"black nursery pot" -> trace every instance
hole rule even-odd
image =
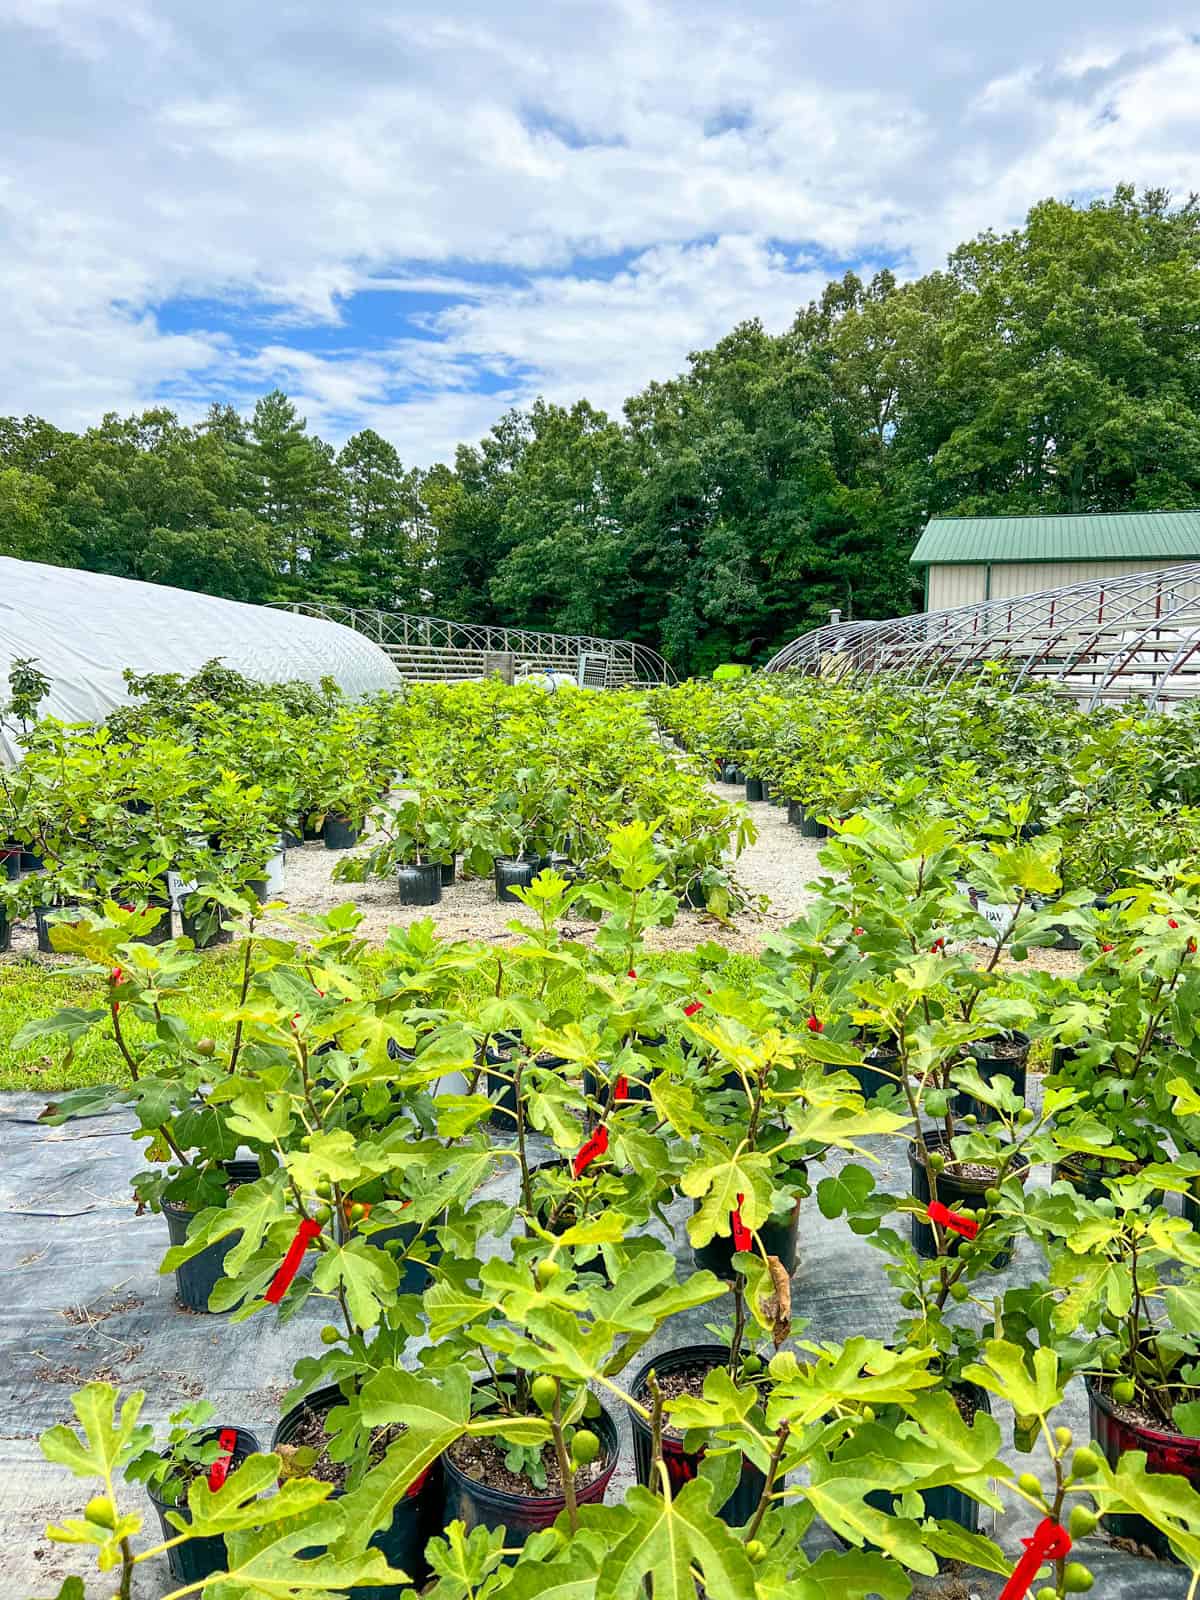
[[[980,1507],[977,1502],[951,1484],[920,1491],[927,1516],[939,1520],[951,1521],[971,1533],[977,1533]],[[963,1383],[955,1386],[955,1391],[969,1397],[977,1413],[991,1414],[990,1399],[986,1391],[973,1384]],[[875,1490],[866,1495],[866,1503],[887,1514],[892,1514],[894,1497],[889,1491]],[[939,1570],[943,1570],[945,1564],[939,1558]]]
[[[369,1548],[381,1550],[391,1567],[403,1570],[417,1588],[423,1586],[432,1574],[424,1554],[427,1542],[443,1530],[440,1515],[443,1495],[442,1464],[440,1459],[409,1490],[396,1506],[389,1526],[376,1532],[369,1541]],[[338,1385],[330,1385],[314,1391],[307,1399],[284,1414],[272,1435],[272,1450],[291,1442],[309,1413],[324,1416],[333,1408],[346,1402]],[[357,1600],[396,1600],[409,1586],[383,1584],[357,1588],[353,1592]],[[316,1557],[325,1547],[316,1546],[296,1552],[302,1558]],[[332,1500],[340,1498],[345,1491],[334,1489],[328,1497]]]
[[[1122,1418],[1094,1376],[1085,1379],[1088,1398],[1091,1435],[1111,1467],[1116,1468],[1122,1453],[1138,1450],[1146,1453],[1146,1470],[1150,1473],[1168,1473],[1182,1478],[1195,1490],[1200,1490],[1200,1439],[1147,1427]],[[1131,1539],[1149,1548],[1162,1560],[1177,1561],[1166,1539],[1145,1519],[1137,1515],[1109,1514],[1102,1520],[1111,1537]]]
[[[745,774],[734,764],[730,763],[725,767],[724,781],[728,784],[734,786],[739,786],[745,782]]]
[[[798,1260],[798,1229],[801,1203],[798,1198],[789,1214],[771,1217],[758,1232],[766,1254],[776,1256],[790,1276],[795,1273]],[[735,1251],[732,1236],[715,1235],[706,1246],[692,1248],[696,1269],[706,1269],[723,1280],[734,1281],[737,1275],[732,1264]],[[693,1209],[698,1211],[702,1204],[697,1201]]]
[[[719,1368],[727,1363],[730,1354],[723,1345],[702,1344],[667,1352],[645,1363],[633,1378],[628,1392],[640,1403],[645,1404],[647,1379],[652,1370],[659,1377],[685,1369],[698,1367]],[[758,1506],[765,1483],[765,1475],[743,1456],[741,1476],[733,1493],[717,1513],[728,1526],[740,1527],[748,1521]],[[704,1450],[688,1451],[680,1439],[664,1437],[662,1441],[663,1458],[673,1494],[677,1494],[684,1484],[697,1477]],[[631,1410],[631,1417],[636,1475],[640,1484],[651,1487],[652,1439],[650,1421]]]
[[[485,1073],[485,1091],[488,1098],[494,1102],[490,1120],[493,1126],[511,1133],[516,1132],[516,1084],[507,1076],[491,1071]],[[495,1035],[495,1048],[489,1046],[485,1051],[485,1063],[503,1069],[506,1073],[511,1070],[513,1055],[523,1052],[525,1048],[522,1040],[514,1035],[503,1033]],[[533,1058],[531,1064],[544,1069],[559,1069],[567,1064],[565,1059],[546,1055]]]
[[[896,1064],[899,1060],[899,1052],[880,1045],[865,1055],[862,1064],[850,1064],[841,1069],[851,1074],[857,1082],[864,1098],[869,1099],[889,1088],[896,1089],[898,1085],[895,1073]]]
[[[144,899],[139,895],[137,903],[142,904],[148,909],[162,909],[166,913],[153,928],[143,934],[130,937],[130,941],[150,945],[158,945],[168,942],[172,936],[172,919],[170,899],[166,894],[150,896]],[[134,909],[133,903],[123,900],[119,902],[125,910]]]
[[[209,1298],[218,1281],[224,1276],[224,1264],[226,1257],[241,1237],[240,1231],[209,1246],[175,1270],[177,1298],[182,1308],[195,1312],[208,1313]],[[171,1245],[181,1245],[186,1242],[190,1225],[198,1213],[168,1201],[164,1203],[163,1210]],[[257,1159],[235,1159],[223,1164],[230,1180],[245,1183],[255,1182],[262,1174]]]
[[[461,1471],[447,1453],[444,1459],[445,1486],[441,1520],[437,1530],[455,1520],[463,1520],[468,1530],[477,1526],[506,1529],[505,1545],[514,1548],[523,1545],[531,1535],[552,1525],[565,1508],[565,1498],[561,1493],[552,1495],[516,1494],[491,1487]],[[602,1502],[618,1460],[619,1446],[616,1424],[603,1405],[598,1416],[588,1419],[586,1424],[600,1439],[602,1468],[590,1483],[576,1488],[577,1504],[597,1504]]]
[[[325,819],[322,835],[325,848],[329,850],[341,850],[351,848],[358,843],[359,831],[353,827],[347,817],[328,814]]]
[[[215,1573],[225,1571],[228,1564],[225,1539],[222,1534],[209,1537],[197,1538],[171,1548],[166,1551],[170,1575],[179,1584],[196,1584]],[[152,1490],[148,1490],[148,1495],[158,1514],[164,1541],[179,1538],[179,1530],[167,1522],[167,1513],[173,1511],[190,1524],[192,1516],[186,1503],[177,1504],[164,1501]],[[237,1440],[231,1455],[231,1472],[251,1455],[259,1452],[261,1447],[253,1434],[243,1428],[233,1428]],[[204,1429],[197,1435],[201,1444],[217,1438],[229,1425],[219,1424]]]
[[[828,836],[828,828],[809,814],[803,804],[797,801],[789,801],[788,806],[788,824],[798,827],[802,837],[817,839],[822,839]]]
[[[457,861],[457,854],[451,854],[449,860],[438,863],[440,870],[440,882],[442,887],[449,887],[455,882]]]
[[[11,925],[6,911],[0,907],[0,952],[5,952],[9,950],[11,942]]]
[[[402,864],[397,870],[400,904],[413,906],[431,906],[440,903],[442,886],[442,866],[435,862]]]
[[[978,1208],[982,1203],[986,1190],[995,1184],[995,1173],[983,1178],[957,1176],[944,1170],[937,1178],[937,1198],[952,1210],[962,1207]],[[913,1197],[927,1207],[932,1197],[928,1171],[920,1159],[917,1145],[912,1145],[908,1151]],[[911,1217],[912,1241],[918,1255],[926,1259],[936,1259],[937,1247],[932,1225],[915,1214]],[[990,1257],[990,1266],[1001,1269],[1012,1260],[1013,1249],[1011,1244]],[[945,1136],[939,1132],[925,1131],[925,1141],[930,1151],[941,1150],[945,1153]],[[948,1254],[952,1256],[957,1253],[960,1240],[958,1235],[949,1233],[946,1241]],[[1011,1169],[1009,1174],[1025,1178],[1030,1168]]]
[[[5,875],[8,881],[14,881],[20,876],[22,853],[21,849],[18,845],[0,848],[0,860],[3,864]]]
[[[764,801],[764,785],[760,779],[753,777],[747,777],[745,783],[745,798],[747,802],[755,803]]]
[[[190,938],[197,949],[208,949],[219,945],[233,943],[233,931],[222,926],[223,909],[216,901],[206,901],[193,913],[181,909],[180,918],[182,936]]]
[[[1101,1165],[1085,1165],[1080,1157],[1074,1162],[1069,1156],[1052,1167],[1052,1181],[1066,1181],[1078,1192],[1093,1201],[1112,1199],[1107,1184],[1108,1180],[1130,1175],[1133,1169],[1128,1163],[1113,1162],[1107,1171],[1101,1157]],[[1150,1192],[1146,1202],[1152,1206],[1164,1203],[1164,1190],[1159,1189]],[[1189,1198],[1184,1199],[1184,1216],[1188,1216]]]
[[[528,888],[540,869],[540,859],[498,857],[495,861],[494,873],[497,903],[520,903],[513,890],[519,888]]]
[[[1015,1054],[1005,1055],[996,1052],[997,1039],[993,1038],[969,1046],[968,1050],[981,1077],[988,1083],[1005,1076],[1011,1080],[1016,1094],[1024,1101],[1026,1090],[1027,1065],[1031,1042],[1028,1035],[1018,1029],[1006,1036],[1015,1046]],[[965,1091],[958,1091],[953,1098],[954,1111],[959,1115],[976,1114],[981,1122],[997,1121],[997,1114],[993,1108],[978,1101]]]
[[[20,857],[20,869],[22,873],[36,873],[42,871],[44,867],[44,861],[42,857],[34,852],[22,849]]]
[[[42,953],[50,954],[55,952],[49,938],[51,929],[57,922],[71,922],[73,913],[75,919],[80,919],[89,914],[89,907],[77,904],[40,908],[36,909],[34,915],[38,950]]]

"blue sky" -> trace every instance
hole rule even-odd
[[[407,462],[426,463],[481,435],[506,405],[585,396],[611,409],[749,315],[781,329],[831,275],[889,265],[905,275],[938,266],[957,242],[987,226],[1010,227],[1043,195],[1090,197],[1123,180],[1188,192],[1200,139],[1200,54],[1192,6],[1167,0],[1011,3],[797,0],[538,0],[248,5],[237,0],[0,0],[0,413],[38,412],[67,427],[165,399],[190,418],[215,399],[244,406],[278,383],[332,442],[368,425],[392,439]]]

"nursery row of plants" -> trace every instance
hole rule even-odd
[[[762,676],[718,684],[693,681],[653,694],[658,723],[682,744],[761,795],[761,785],[779,803],[792,803],[796,820],[818,837],[829,818],[841,818],[870,806],[919,804],[922,808],[965,820],[979,835],[1052,832],[1063,840],[1060,871],[1065,885],[1105,895],[1120,887],[1127,874],[1200,853],[1200,706],[1190,701],[1171,714],[1148,714],[1135,703],[1083,713],[1041,683],[1014,689],[1002,667],[995,667],[978,683],[920,688],[884,677],[855,682],[796,675]]]
[[[224,1317],[223,1344],[250,1318],[276,1315],[313,1331],[271,1440],[254,1438],[239,1418],[179,1412],[165,1437],[140,1420],[141,1399],[92,1383],[75,1397],[80,1428],[51,1428],[42,1449],[88,1485],[50,1537],[94,1548],[106,1596],[148,1561],[170,1562],[177,1596],[397,1595],[432,1581],[437,1600],[669,1600],[905,1600],[916,1576],[955,1560],[1000,1576],[1004,1600],[1058,1600],[1093,1587],[1088,1549],[1107,1530],[1200,1572],[1200,1238],[1194,1229],[1200,1107],[1194,1064],[1200,997],[1200,878],[1188,869],[1153,871],[1104,908],[1090,887],[1062,890],[1057,835],[976,841],[974,824],[924,805],[920,815],[868,810],[832,827],[819,894],[800,921],[772,940],[754,978],[728,982],[717,946],[701,983],[644,959],[646,933],[675,913],[668,849],[648,820],[615,829],[593,886],[605,919],[587,948],[562,931],[583,888],[548,869],[519,893],[538,915],[506,948],[438,939],[430,922],[391,931],[383,961],[366,962],[352,905],[264,938],[253,901],[229,906],[245,958],[236,1002],[194,1026],[180,1012],[200,958],[186,941],[144,942],[158,911],[104,910],[52,933],[96,997],[26,1027],[13,1046],[70,1049],[95,1029],[111,1040],[113,1084],[73,1091],[45,1111],[50,1123],[120,1105],[134,1114],[146,1165],[134,1184],[140,1205],[163,1213],[163,1263],[183,1301]],[[813,1211],[846,1230],[847,1273],[879,1272],[895,1323],[840,1341],[795,1276]],[[1034,971],[1020,958],[1068,926],[1084,951],[1077,978]],[[1032,1530],[1019,1560],[980,1530],[980,1517],[1020,1512]],[[1073,1437],[1060,1408],[1071,1380],[1087,1383],[1092,1437]],[[634,1485],[616,1498],[620,1417],[632,1424]],[[124,1484],[145,1482],[164,1526],[154,1538]],[[1016,911],[996,928],[962,886]],[[1025,1069],[1032,1042],[1053,1056],[1040,1084]],[[820,1521],[836,1545],[812,1556],[805,1539]],[[1014,1472],[1001,1455],[1009,1439],[1029,1464]],[[82,1600],[84,1584],[69,1579],[58,1600]]]
[[[194,678],[128,676],[133,700],[99,725],[69,725],[36,715],[49,684],[33,662],[20,662],[12,672],[6,718],[20,738],[24,760],[0,777],[0,950],[16,919],[35,917],[42,949],[49,949],[48,921],[109,898],[123,904],[179,905],[185,933],[201,946],[220,939],[220,892],[265,894],[286,846],[322,836],[331,850],[351,847],[369,824],[371,853],[338,863],[345,878],[378,875],[396,880],[401,901],[432,904],[447,876],[497,874],[498,886],[527,883],[539,866],[550,863],[588,877],[604,860],[607,829],[628,818],[654,819],[662,849],[662,882],[723,917],[739,900],[724,859],[753,836],[745,813],[711,794],[695,765],[674,760],[661,747],[636,697],[507,688],[498,682],[408,687],[351,705],[328,686],[258,686],[213,662]]]

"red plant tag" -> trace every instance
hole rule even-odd
[[[979,1225],[977,1221],[949,1209],[942,1202],[934,1201],[929,1204],[927,1214],[930,1221],[946,1227],[967,1239],[974,1239],[978,1233]]]
[[[607,1152],[609,1140],[607,1127],[602,1123],[582,1146],[575,1156],[573,1163],[574,1176],[579,1177],[595,1158]]]
[[[432,1470],[432,1464],[423,1470],[406,1491],[406,1498],[412,1498],[418,1495],[425,1484]]]
[[[306,1218],[301,1222],[280,1266],[265,1293],[264,1298],[268,1303],[277,1304],[282,1300],[300,1267],[310,1242],[320,1235],[321,1225],[314,1220]]]
[[[232,1462],[232,1456],[236,1446],[236,1430],[227,1428],[220,1431],[218,1441],[222,1453],[211,1465],[208,1476],[208,1487],[214,1492],[220,1489],[225,1482]]]
[[[613,1086],[613,1102],[618,1103],[625,1102],[628,1098],[628,1077],[620,1074],[616,1079]]]
[[[745,1225],[741,1215],[741,1206],[744,1200],[744,1194],[738,1194],[736,1207],[730,1214],[730,1218],[735,1251],[739,1252],[750,1251],[753,1247],[752,1231]]]
[[[1040,1567],[1048,1561],[1063,1559],[1069,1552],[1073,1544],[1066,1530],[1048,1517],[1039,1524],[1033,1536],[1022,1540],[1026,1550],[999,1596],[999,1600],[1025,1600]]]
[[[704,1003],[698,1000],[691,1002],[683,1007],[683,1013],[685,1017],[690,1018],[699,1012],[704,1009]]]

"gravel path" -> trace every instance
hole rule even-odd
[[[522,904],[498,905],[492,879],[459,880],[444,890],[441,903],[434,908],[401,907],[394,881],[375,880],[360,884],[335,881],[331,873],[344,853],[329,851],[319,842],[288,851],[281,896],[293,913],[321,913],[352,900],[363,913],[362,937],[382,944],[389,928],[432,916],[440,933],[447,938],[481,940],[496,944],[515,943],[522,935],[511,924],[530,924],[536,919]],[[804,838],[788,823],[786,809],[763,803],[747,803],[759,836],[732,865],[737,879],[750,896],[751,906],[726,925],[709,915],[681,908],[672,927],[658,929],[646,940],[651,950],[688,950],[713,940],[738,953],[760,952],[767,937],[792,923],[814,897],[810,886],[822,873],[819,842]],[[1031,965],[1060,973],[1079,971],[1079,956],[1048,950],[1031,952]],[[27,959],[37,950],[32,920],[13,929],[11,950],[0,962]],[[597,924],[582,918],[569,920],[570,935],[588,943]],[[712,791],[727,801],[738,797],[738,790],[715,784]],[[980,946],[981,959],[987,959],[986,947]]]

